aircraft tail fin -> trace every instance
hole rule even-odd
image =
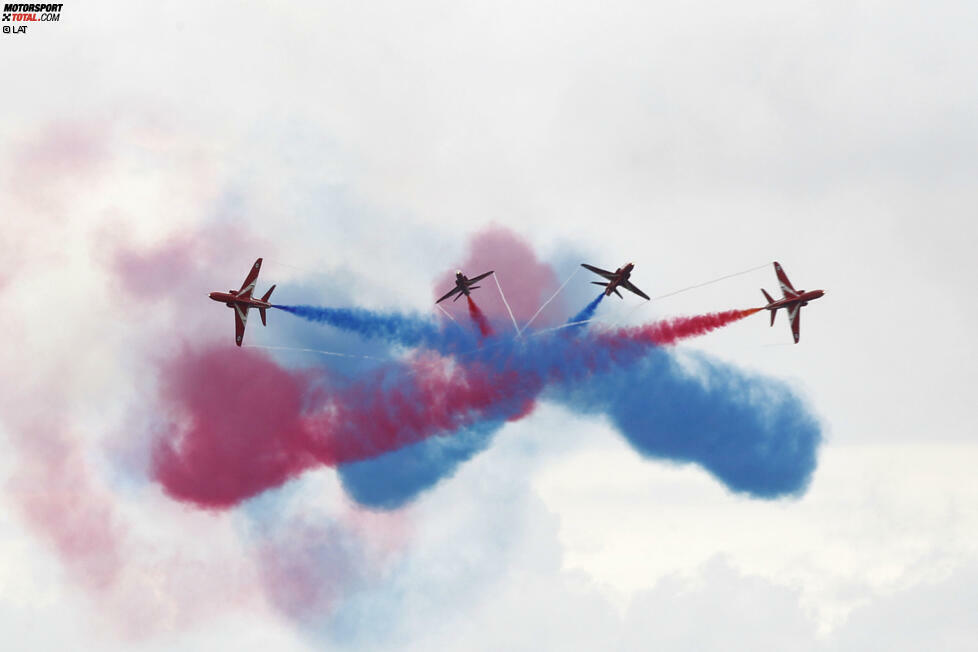
[[[590,283],[595,284],[601,286],[605,286],[605,287],[609,284],[606,282],[601,282],[593,281]]]
[[[481,287],[476,285],[475,286],[471,286],[467,289],[472,290],[477,289]]]
[[[268,302],[276,286],[277,285],[272,285],[266,293],[261,297],[261,301]],[[259,308],[259,312],[260,316],[263,326],[267,326],[266,315],[266,308]]]
[[[623,297],[618,290],[617,286],[613,291],[620,299],[623,299]]]
[[[765,289],[761,288],[761,291],[769,304],[774,303],[773,299]],[[777,311],[776,309],[769,311],[771,312],[770,325],[773,326],[774,324]]]

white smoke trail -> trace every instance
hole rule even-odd
[[[250,344],[243,344],[242,347],[275,350],[281,350],[307,352],[313,352],[328,356],[386,361],[389,359],[372,356],[356,354],[350,354],[316,349],[281,346],[277,346]]]
[[[542,311],[568,284],[574,277],[581,268],[575,268],[575,270],[554,293],[550,298],[545,301],[522,328],[517,331],[521,333],[527,329]]]
[[[518,337],[521,336],[521,332],[514,315],[502,289],[501,285],[498,279],[498,275],[495,273],[493,273],[493,277],[495,281],[501,297],[508,311],[512,321]]]

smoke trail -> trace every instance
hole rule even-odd
[[[520,328],[520,332],[526,331],[529,327],[540,314],[564,289],[579,271],[581,268],[575,267],[572,273],[560,286],[536,311],[524,325]]]
[[[458,430],[449,437],[432,437],[370,459],[344,465],[339,468],[339,476],[344,490],[358,503],[379,509],[395,509],[408,503],[419,494],[452,475],[459,466],[475,455],[487,449],[495,433],[505,424],[504,420],[484,420],[471,427]]]
[[[610,337],[653,343],[657,345],[671,345],[683,339],[702,335],[740,320],[758,312],[762,308],[756,308],[745,310],[733,310],[690,317],[678,317],[635,327],[618,329],[609,334]]]
[[[632,448],[644,457],[699,464],[732,491],[767,499],[803,493],[816,466],[821,429],[817,419],[788,385],[770,378],[747,374],[735,367],[692,354],[681,365],[666,349],[656,348],[625,365],[581,383],[566,383],[553,386],[547,396],[575,411],[606,416]]]
[[[475,341],[470,337],[466,338],[464,334],[447,332],[432,321],[413,316],[379,312],[357,308],[335,308],[304,305],[276,305],[272,306],[312,322],[324,324],[340,329],[356,333],[366,338],[383,340],[409,347],[443,347],[460,344],[471,344]]]
[[[496,284],[501,298],[506,308],[514,327],[517,336],[519,336],[521,331],[515,316],[502,288],[498,274],[494,273],[492,277]]]
[[[188,351],[170,360],[161,370],[161,414],[168,416],[172,422],[163,426],[165,435],[155,443],[151,461],[152,475],[171,497],[206,507],[226,508],[267,489],[281,484],[316,463],[305,451],[302,441],[305,434],[301,416],[303,401],[310,389],[308,377],[279,367],[268,356],[253,349],[243,349],[231,355],[221,347],[202,351]]]
[[[172,360],[162,375],[164,409],[173,419],[153,448],[152,473],[170,496],[205,507],[226,508],[277,485],[315,465],[334,466],[369,459],[437,435],[447,435],[490,418],[518,418],[528,414],[541,387],[538,378],[521,378],[514,369],[494,370],[483,364],[459,365],[433,354],[413,358],[406,364],[395,364],[376,370],[359,382],[333,388],[328,395],[309,372],[289,372],[255,350],[229,351],[222,347],[199,353],[189,352]]]
[[[477,326],[481,335],[484,337],[494,335],[490,324],[485,316],[471,297],[472,296],[466,296],[470,318]]]
[[[555,333],[538,343],[502,351],[498,348],[480,352],[480,359],[496,368],[514,368],[520,377],[536,379],[521,390],[526,397],[544,395],[574,411],[607,415],[627,441],[640,455],[701,464],[732,490],[757,497],[772,498],[803,491],[815,467],[815,452],[821,439],[819,423],[786,385],[770,379],[746,376],[735,368],[705,361],[693,376],[651,337],[638,340],[601,338],[590,334],[575,338]],[[458,466],[485,448],[502,423],[487,413],[482,420],[455,433],[451,438],[434,437],[340,469],[343,486],[354,499],[375,508],[394,509],[453,474]],[[668,333],[673,339],[715,328],[722,319],[707,316],[683,320]]]
[[[240,351],[181,357],[164,377],[169,413],[177,416],[169,437],[160,441],[153,455],[154,475],[170,496],[208,507],[227,507],[276,485],[312,466],[362,464],[359,473],[342,476],[351,493],[381,507],[396,506],[438,480],[482,447],[499,425],[528,415],[544,391],[578,411],[600,410],[611,416],[644,414],[642,406],[653,401],[648,392],[659,392],[657,413],[635,426],[633,417],[622,417],[620,431],[644,454],[667,455],[676,437],[704,441],[689,429],[731,416],[747,458],[738,468],[769,469],[782,476],[728,479],[705,445],[693,448],[677,459],[701,463],[734,488],[758,495],[779,495],[803,488],[811,471],[803,459],[813,458],[818,426],[785,434],[773,428],[800,421],[794,417],[770,418],[797,408],[782,402],[787,407],[753,406],[749,392],[741,396],[687,379],[662,361],[672,359],[658,347],[713,330],[757,311],[729,312],[670,320],[641,327],[569,337],[557,332],[530,342],[515,336],[500,337],[459,357],[423,347],[404,362],[388,364],[349,384],[336,384],[326,392],[322,381],[303,373],[285,371],[260,354]],[[341,325],[401,341],[408,334],[423,334],[415,339],[440,341],[419,318],[357,311],[357,320],[339,319],[327,309],[316,310]],[[412,453],[433,466],[428,471],[417,469],[401,481],[373,473],[369,461],[416,446]],[[431,439],[468,431],[473,442],[444,456],[427,456]],[[661,441],[646,442],[661,423],[680,426]],[[623,378],[631,378],[630,392],[605,394],[603,387],[620,385]],[[681,405],[695,404],[696,412],[684,412]],[[799,440],[774,444],[781,436]],[[686,401],[669,402],[676,395]]]
[[[599,304],[605,296],[604,292],[602,292],[582,310],[567,321],[567,324],[572,324],[590,320],[593,316]]]

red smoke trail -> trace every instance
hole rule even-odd
[[[152,458],[152,474],[172,497],[207,507],[228,507],[246,498],[283,483],[316,463],[304,445],[306,430],[302,421],[302,402],[310,387],[308,376],[281,368],[266,356],[248,351],[229,351],[221,347],[203,351],[186,351],[172,359],[162,371],[161,408],[170,421],[165,427],[167,436],[156,443]]]
[[[308,450],[319,462],[329,466],[340,465],[372,458],[437,435],[447,435],[480,421],[490,412],[500,411],[502,406],[510,405],[510,414],[525,416],[529,411],[528,406],[541,390],[543,384],[531,374],[521,374],[516,369],[494,369],[478,363],[461,365],[436,356],[426,356],[410,362],[410,373],[392,383],[383,377],[359,384],[335,397],[324,410],[307,418],[309,437]]]
[[[284,482],[314,465],[332,466],[372,458],[436,435],[446,435],[482,420],[487,412],[505,406],[512,419],[527,415],[543,384],[531,374],[519,374],[516,370],[494,369],[478,363],[463,365],[431,354],[410,360],[407,368],[390,368],[327,397],[315,397],[316,411],[304,413],[301,397],[319,393],[309,375],[283,369],[260,353],[222,347],[200,352],[185,352],[163,370],[163,411],[172,417],[165,437],[157,441],[152,458],[152,474],[170,496],[205,507],[226,508]]]
[[[611,338],[652,343],[658,345],[671,345],[681,340],[702,335],[740,320],[758,312],[762,308],[756,308],[745,310],[733,310],[696,316],[673,318],[637,327],[620,329],[609,334]]]
[[[488,320],[470,296],[467,296],[469,314],[474,323],[478,326],[480,333],[483,337],[491,336],[493,332]]]
[[[548,382],[569,381],[619,363],[637,353],[615,345],[628,342],[660,346],[709,332],[761,310],[753,309],[671,319],[635,328],[620,329],[574,340],[560,355],[535,358],[535,350],[517,350],[514,358],[491,361],[467,361],[426,353],[410,359],[405,366],[388,367],[361,381],[326,395],[310,375],[280,368],[273,360],[257,352],[220,348],[177,356],[163,372],[162,411],[172,419],[166,437],[158,441],[153,456],[153,475],[170,496],[205,507],[225,509],[318,465],[334,466],[369,459],[437,435],[447,435],[492,416],[516,421],[532,412],[535,400]]]

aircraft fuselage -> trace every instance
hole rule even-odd
[[[765,308],[769,310],[775,311],[781,308],[790,309],[795,306],[806,306],[811,301],[820,298],[825,294],[825,290],[813,290],[811,291],[804,291],[795,297],[786,297],[777,301],[770,302]]]
[[[468,279],[465,275],[460,272],[457,272],[456,277],[456,286],[459,291],[466,296],[470,295],[469,283]]]
[[[609,296],[614,292],[617,287],[629,279],[632,271],[634,267],[634,263],[628,263],[624,266],[616,269],[614,276],[608,283],[604,292],[604,296]]]
[[[244,298],[237,297],[237,291],[231,289],[227,292],[212,292],[208,294],[209,299],[219,302],[224,303],[229,307],[233,308],[236,304],[244,307],[264,309],[271,308],[272,304],[252,297]]]

